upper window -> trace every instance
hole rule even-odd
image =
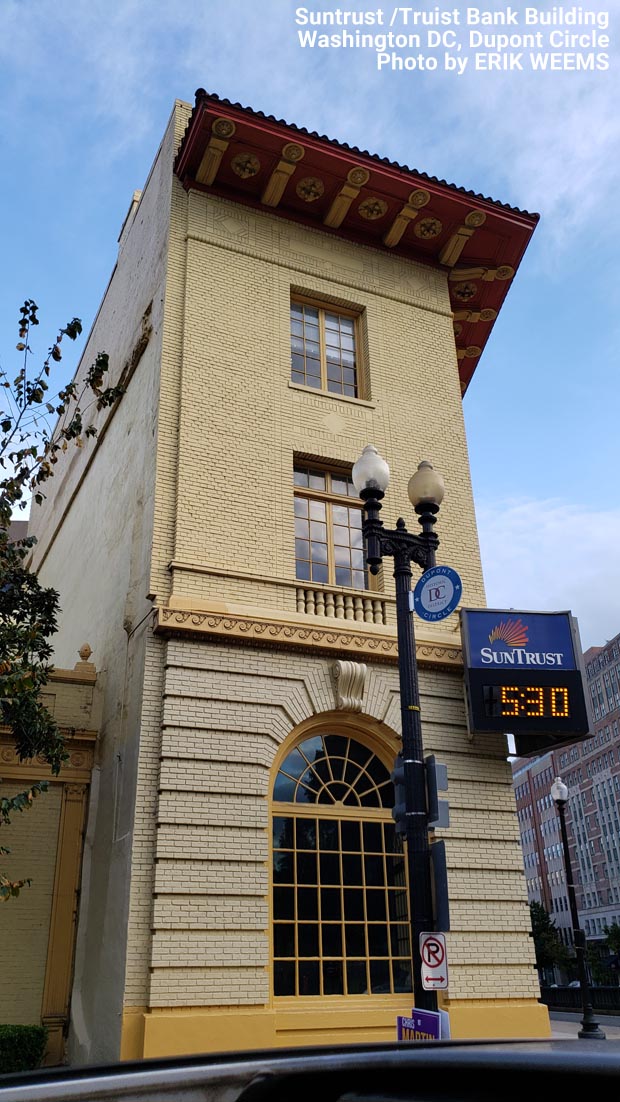
[[[357,316],[352,313],[293,300],[291,304],[291,351],[292,359],[291,382],[338,394],[359,398],[359,384],[356,342]]]
[[[294,470],[295,498],[295,541],[296,575],[297,579],[358,589],[368,589],[368,576],[365,564],[362,525],[362,510],[353,483],[346,473],[296,466]]]

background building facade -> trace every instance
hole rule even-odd
[[[460,401],[534,226],[535,218],[201,93],[193,110],[178,102],[143,193],[136,194],[120,237],[118,262],[90,336],[83,365],[104,348],[126,392],[114,410],[97,413],[99,434],[89,452],[66,453],[49,497],[32,517],[41,579],[61,589],[63,609],[57,660],[87,628],[100,660],[104,700],[78,936],[70,1047],[73,1060],[394,1038],[395,1016],[411,1007],[405,871],[391,823],[389,774],[400,737],[394,586],[387,570],[371,585],[363,564],[360,505],[350,482],[351,466],[369,440],[389,459],[393,475],[384,510],[388,525],[407,504],[406,484],[421,458],[429,456],[448,486],[439,521],[440,559],[460,571],[467,605],[485,603]],[[467,735],[458,619],[417,630],[425,748],[448,764],[452,821],[445,833],[453,927],[449,936],[450,985],[444,1000],[455,1036],[546,1035],[549,1021],[538,996],[511,783],[503,736],[472,740]]]
[[[567,821],[581,926],[589,940],[603,942],[606,927],[620,923],[620,742],[618,727],[620,716],[620,635],[600,647],[594,647],[585,652],[586,695],[592,722],[592,736],[584,742],[549,753],[533,761],[518,760],[512,765],[529,901],[540,901],[550,913],[565,943],[572,944],[572,933],[564,877],[558,817],[549,791],[555,776],[561,776],[568,787]]]
[[[69,1016],[76,927],[89,790],[91,786],[101,698],[97,690],[97,676],[89,645],[83,645],[73,668],[55,669],[42,697],[66,739],[67,759],[58,777],[50,777],[49,768],[37,760],[20,762],[10,732],[0,730],[0,798],[11,797],[38,781],[48,781],[49,787],[25,814],[13,815],[11,823],[2,827],[2,845],[11,852],[2,856],[2,870],[15,880],[30,878],[32,884],[22,889],[20,897],[4,904],[0,917],[0,957],[3,981],[0,993],[0,1019],[3,1023],[21,1025],[44,1024],[48,1033],[44,1063],[56,1064],[62,1061]],[[26,534],[18,529],[17,538]]]

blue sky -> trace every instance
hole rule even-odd
[[[27,296],[40,304],[42,348],[55,326],[77,313],[88,330],[114,262],[117,237],[133,191],[144,183],[175,97],[191,101],[198,86],[543,216],[464,402],[489,604],[496,607],[572,609],[579,619],[584,647],[602,643],[620,631],[620,504],[618,486],[620,299],[619,223],[620,113],[618,109],[620,19],[611,11],[608,72],[507,72],[379,71],[372,50],[303,50],[297,43],[295,12],[301,5],[284,0],[187,0],[176,10],[168,0],[0,0],[0,227],[1,237],[0,352],[3,367],[11,370],[18,308]],[[376,11],[371,2],[336,3],[306,3],[311,11]],[[418,1],[418,11],[465,9],[473,4]],[[512,11],[530,7],[549,12],[555,5],[515,0]],[[604,13],[618,3],[580,4],[583,11]],[[506,11],[503,0],[488,0],[485,11]]]

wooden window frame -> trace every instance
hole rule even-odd
[[[405,928],[410,939],[408,872],[406,856],[399,845],[388,846],[382,824],[393,826],[389,806],[344,805],[340,799],[331,804],[320,802],[291,802],[276,799],[274,795],[275,782],[281,771],[290,776],[284,768],[293,750],[302,748],[311,737],[309,733],[295,743],[281,760],[271,792],[271,826],[279,817],[292,821],[293,832],[289,844],[276,844],[273,828],[270,843],[271,946],[273,997],[279,1003],[304,1001],[309,1005],[325,1000],[344,1000],[410,996],[410,989],[396,987],[395,968],[410,960],[409,940],[401,953],[394,950],[393,933],[398,927]],[[320,845],[318,832],[315,845],[308,847],[298,845],[296,822],[305,819],[360,823],[360,845],[347,846],[343,841],[339,827],[337,847]],[[316,855],[316,880],[301,880],[294,870],[292,880],[275,879],[276,853],[291,853],[294,867],[299,854]],[[337,855],[340,863],[349,854],[360,857],[364,869],[361,881],[350,884],[342,872],[338,883],[324,876],[321,861],[321,854]],[[300,914],[297,894],[299,887],[315,891],[322,897],[316,917]],[[316,963],[320,989],[313,992],[300,992],[300,963]],[[293,965],[295,992],[277,993],[276,969],[279,963]],[[299,939],[307,922],[318,927],[318,947],[315,953],[301,952]],[[294,953],[276,953],[276,926],[291,928],[295,941]],[[350,990],[347,963],[364,964],[367,984],[364,991]],[[341,965],[342,991],[325,991],[325,967],[332,961]],[[390,991],[372,991],[372,966],[380,962],[388,967]],[[344,895],[347,888],[363,893],[363,917],[348,915]],[[294,917],[280,912],[276,918],[276,892],[280,889],[287,891],[294,891]],[[362,747],[388,771],[383,759],[370,744],[353,734],[335,730],[321,733],[323,739],[331,734],[341,735]],[[322,889],[340,893],[340,917],[323,914]],[[366,859],[381,857],[384,867],[383,881],[379,884],[367,881]],[[334,954],[324,949],[323,930],[331,927],[341,931],[341,952]],[[351,925],[364,929],[365,951],[347,949],[347,929]],[[382,845],[379,849],[366,841],[366,832],[361,823],[378,824],[381,828]],[[374,927],[378,934],[381,928],[387,928],[387,952],[374,950],[369,939]],[[390,880],[388,862],[402,859],[402,883]],[[380,892],[385,902],[385,916],[372,915],[368,909],[372,898],[377,899]],[[391,905],[403,906],[403,914],[395,915]],[[329,772],[338,755],[329,754]],[[380,785],[375,789],[381,802]]]
[[[308,501],[320,501],[325,503],[327,520],[327,581],[316,581],[311,578],[305,579],[297,576],[297,555],[295,555],[295,568],[296,580],[301,584],[323,585],[333,588],[347,589],[359,594],[379,591],[381,587],[379,577],[370,573],[367,566],[365,544],[362,544],[365,585],[362,589],[351,585],[343,585],[336,581],[336,571],[337,565],[335,561],[334,523],[330,516],[329,505],[340,505],[357,508],[362,516],[363,504],[360,497],[336,494],[331,488],[331,479],[340,477],[351,483],[351,470],[347,468],[338,468],[327,465],[322,466],[317,463],[308,463],[300,459],[295,459],[293,465],[293,475],[298,469],[325,476],[327,489],[323,491],[309,486],[304,488],[293,481],[293,499],[302,498]]]
[[[296,382],[292,378],[293,369],[291,364],[291,382],[293,386],[305,386],[314,391],[336,398],[340,398],[351,401],[368,399],[365,366],[363,358],[364,338],[362,323],[362,313],[358,310],[337,305],[309,296],[294,293],[290,295],[289,314],[289,338],[292,342],[290,330],[291,315],[290,308],[294,303],[303,306],[308,306],[318,311],[319,343],[319,354],[321,377],[321,387],[313,387],[309,384]],[[343,390],[330,390],[328,385],[327,370],[326,332],[325,319],[326,313],[348,318],[353,320],[355,370],[355,395],[345,394]]]

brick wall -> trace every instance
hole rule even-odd
[[[149,1005],[158,1007],[269,1004],[269,803],[273,761],[280,745],[298,725],[325,712],[325,730],[335,730],[339,719],[334,714],[333,659],[178,640],[168,643],[167,652],[157,823],[155,893]],[[451,999],[535,998],[537,990],[509,768],[499,738],[474,746],[466,736],[460,675],[422,669],[421,686],[425,749],[448,763],[451,827],[443,833],[447,844],[452,921],[449,943]],[[388,765],[398,742],[385,717],[397,726],[397,670],[391,666],[371,666],[367,674],[363,713],[353,723],[377,738],[377,749]],[[146,925],[133,931],[136,944],[150,942]]]
[[[483,604],[484,597],[446,274],[376,250],[202,193],[186,191],[173,180],[159,419],[152,591],[162,599],[179,597],[204,604],[225,601],[286,611],[295,611],[292,497],[292,457],[298,453],[351,464],[371,440],[391,463],[392,479],[383,514],[388,524],[409,507],[406,484],[421,458],[428,457],[445,476],[447,491],[438,529],[442,543],[441,559],[458,569],[464,581],[464,604]],[[289,302],[292,290],[356,308],[364,314],[371,400],[350,400],[290,386]],[[178,105],[177,134],[182,134],[187,118],[183,105]]]

